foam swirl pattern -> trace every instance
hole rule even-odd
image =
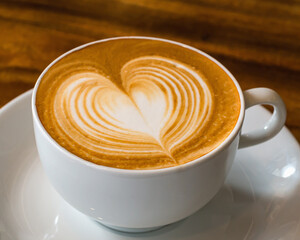
[[[133,161],[132,158],[146,158],[149,154],[153,157],[165,162],[163,165],[174,165],[179,164],[172,154],[176,148],[188,143],[193,136],[195,131],[205,127],[205,123],[211,113],[213,101],[209,88],[200,76],[188,67],[173,60],[160,57],[151,56],[133,59],[121,68],[122,90],[112,81],[96,72],[82,72],[74,74],[65,80],[58,90],[55,98],[54,107],[55,117],[58,125],[73,142],[79,145],[88,152],[93,153],[93,162],[109,165],[112,157],[115,165],[118,161],[115,159],[120,159],[120,165],[130,165],[127,161]]]

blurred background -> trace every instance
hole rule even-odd
[[[79,45],[96,40],[115,36],[138,35],[160,37],[178,41],[191,45],[208,53],[224,64],[233,74],[239,82],[243,90],[256,87],[268,87],[277,91],[282,97],[287,105],[288,113],[287,126],[300,142],[300,0],[294,0],[123,0],[6,0],[0,0],[0,107],[18,95],[33,87],[40,73],[50,62],[63,53]]]

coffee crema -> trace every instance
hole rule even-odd
[[[145,39],[118,39],[94,44],[73,52],[56,62],[45,74],[41,80],[37,93],[36,104],[39,117],[46,130],[55,141],[70,152],[88,161],[101,165],[118,168],[129,169],[152,169],[165,168],[180,165],[194,160],[210,152],[222,143],[234,128],[238,119],[240,110],[240,101],[238,91],[235,85],[228,75],[215,63],[203,55],[182,46],[161,41]]]

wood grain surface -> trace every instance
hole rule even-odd
[[[287,126],[300,142],[300,1],[294,0],[177,0],[75,0],[71,1],[65,0],[0,0],[0,107],[21,93],[33,87],[40,73],[50,62],[63,53],[79,45],[96,40],[114,36],[139,35],[161,37],[182,42],[203,50],[222,62],[235,76],[244,90],[255,87],[268,87],[277,91],[285,101],[288,111]]]

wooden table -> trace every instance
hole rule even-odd
[[[44,0],[0,0],[0,107],[21,93],[33,87],[40,73],[50,62],[63,53],[79,45],[99,39],[116,36],[133,35],[141,35],[161,37],[179,41],[196,47],[212,55],[224,64],[235,76],[243,89],[258,87],[268,87],[277,91],[285,101],[288,111],[287,126],[300,142],[300,2],[296,0],[203,0],[77,0],[70,1],[66,0],[55,1]]]

